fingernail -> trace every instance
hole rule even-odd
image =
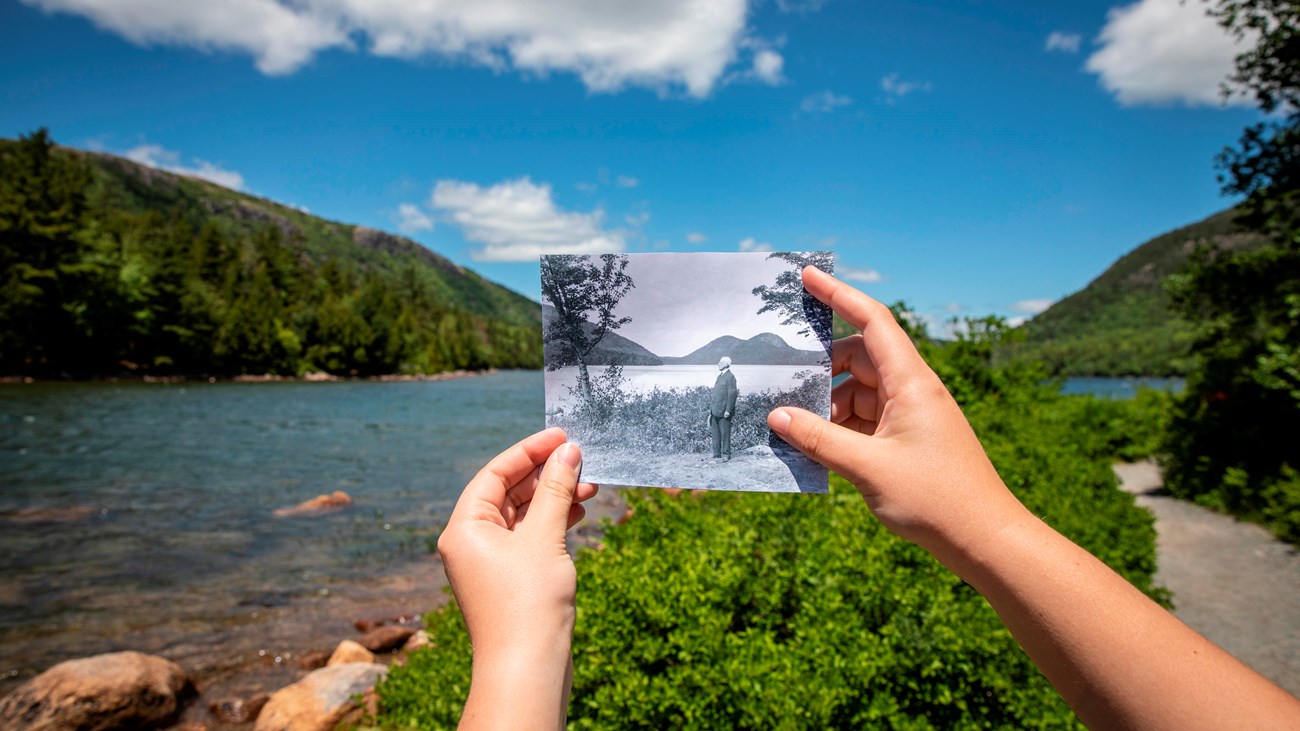
[[[558,448],[558,461],[576,471],[580,468],[582,461],[581,450],[575,443],[567,442]]]
[[[777,409],[770,414],[768,421],[771,428],[780,434],[785,434],[792,420],[792,416],[789,412],[782,409]]]

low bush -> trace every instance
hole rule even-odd
[[[570,728],[770,728],[841,727],[939,728],[962,727],[1011,728],[1079,727],[1077,720],[1019,648],[984,599],[921,550],[891,535],[873,518],[854,489],[835,476],[830,496],[768,495],[715,492],[675,497],[654,490],[627,493],[636,514],[624,524],[607,529],[604,550],[584,552],[578,563],[580,585]],[[1134,507],[1131,497],[1116,490],[1108,458],[1090,457],[1071,440],[1069,424],[1047,404],[975,405],[967,411],[1005,481],[1030,509],[1150,593],[1155,535],[1149,514]],[[454,603],[425,618],[438,648],[418,653],[380,687],[384,723],[397,727],[452,728],[468,690],[470,646]]]

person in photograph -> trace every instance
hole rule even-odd
[[[738,389],[736,379],[730,369],[732,360],[724,355],[719,361],[717,366],[720,372],[713,387],[709,408],[713,458],[721,458],[728,462],[731,458],[731,441],[732,419],[734,415],[738,396]]]

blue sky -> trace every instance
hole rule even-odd
[[[0,0],[0,136],[13,137],[46,125],[61,144],[107,151],[207,178],[337,220],[397,231],[530,297],[539,298],[537,252],[716,251],[831,248],[842,275],[883,301],[905,300],[935,324],[955,314],[1024,317],[1079,288],[1140,242],[1223,209],[1211,158],[1257,116],[1249,106],[1220,104],[1217,87],[1230,68],[1234,47],[1202,13],[1200,0],[1141,0],[1131,3],[974,0],[868,4],[846,0],[667,0],[660,2],[381,0]]]

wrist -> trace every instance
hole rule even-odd
[[[559,645],[542,648],[515,648],[513,652],[474,650],[470,691],[460,728],[552,729],[564,727],[572,669],[569,642]]]

